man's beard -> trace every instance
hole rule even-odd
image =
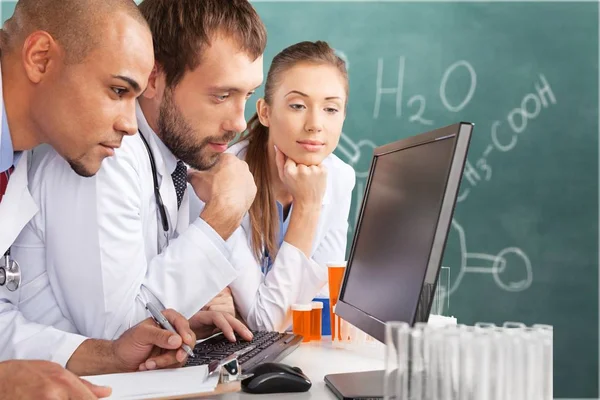
[[[198,141],[199,134],[188,124],[181,112],[173,100],[172,94],[172,90],[166,88],[163,100],[160,106],[158,121],[158,134],[163,142],[175,156],[178,159],[198,170],[207,170],[214,166],[219,160],[220,153],[210,153],[207,148],[211,142],[218,143],[224,143],[232,140],[236,137],[236,132],[227,132],[221,136],[214,136],[206,137]]]
[[[95,175],[95,173],[90,172],[83,164],[77,161],[69,160],[68,162],[73,171],[77,174],[82,177],[91,177]]]
[[[83,156],[76,159],[65,158],[65,159],[70,166],[73,171],[78,175],[82,177],[91,177],[97,174],[95,173],[97,172],[91,172],[82,160]]]

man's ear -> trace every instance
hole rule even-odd
[[[28,36],[24,41],[21,53],[22,61],[24,67],[28,78],[31,82],[36,84],[40,82],[53,66],[63,62],[66,56],[65,52],[48,32],[42,31],[35,31]]]
[[[160,94],[162,97],[162,94],[166,85],[166,79],[161,67],[156,63],[155,63],[148,80],[148,83],[146,89],[143,93],[142,96],[148,99],[152,99],[156,97]]]
[[[256,106],[257,112],[258,117],[261,124],[266,127],[269,127],[269,106],[264,99],[265,98],[260,98],[257,102]]]

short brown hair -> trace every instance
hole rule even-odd
[[[263,54],[266,44],[266,29],[260,18],[248,0],[145,0],[139,6],[140,10],[148,22],[153,36],[155,59],[156,63],[161,66],[166,76],[166,83],[168,87],[176,86],[181,80],[186,71],[194,70],[201,63],[201,54],[215,36],[219,34],[234,38],[238,42],[240,49],[248,54],[254,60]]]
[[[100,28],[110,17],[114,12],[123,12],[147,28],[147,24],[133,0],[18,0],[12,17],[6,21],[2,31],[1,40],[2,52],[20,51],[17,45],[33,32],[40,30],[49,33],[65,50],[65,61],[70,64],[82,62],[90,51],[96,48],[101,42]]]

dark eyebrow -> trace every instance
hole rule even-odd
[[[304,97],[311,97],[306,94],[296,90],[292,90],[283,97],[286,97],[291,94],[296,94],[300,95]],[[325,100],[333,100],[337,99],[338,100],[342,100],[342,98],[338,96],[332,96],[330,97],[326,97]]]
[[[296,94],[300,95],[304,97],[310,97],[306,94],[296,90],[293,90],[291,91],[284,96],[285,97],[286,97],[291,94]]]
[[[113,77],[122,80],[131,86],[134,92],[137,94],[141,92],[141,88],[139,84],[133,79],[126,76],[118,75],[113,75]]]
[[[232,87],[220,87],[217,86],[209,88],[210,93],[211,92],[217,92],[238,93],[242,92],[242,90],[238,88]],[[257,86],[251,90],[251,92],[255,92],[261,85]]]

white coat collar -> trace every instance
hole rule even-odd
[[[38,212],[38,208],[33,199],[28,189],[28,180],[29,152],[25,151],[19,160],[11,176],[3,198],[0,204],[0,220],[2,229],[0,229],[0,257],[10,247],[23,228],[31,219]],[[4,108],[1,73],[1,66],[0,69],[0,109]],[[0,137],[8,132],[2,132],[2,124],[0,124]]]
[[[0,256],[12,245],[23,228],[33,217],[38,211],[38,207],[34,201],[28,189],[28,172],[30,152],[26,151],[19,160],[9,180],[8,186],[0,204],[0,218],[2,229],[0,229]]]

